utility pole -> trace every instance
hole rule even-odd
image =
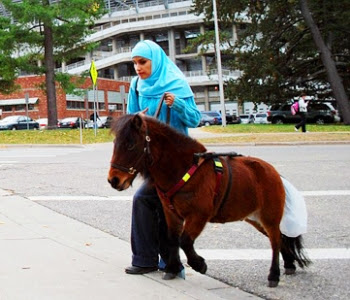
[[[218,71],[219,89],[219,94],[221,107],[222,125],[224,128],[226,125],[226,112],[224,100],[223,80],[222,75],[221,55],[220,48],[219,29],[217,15],[216,0],[213,0],[213,7],[214,23],[215,27],[216,49],[217,67]]]

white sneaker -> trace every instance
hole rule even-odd
[[[298,131],[298,130],[295,126],[294,129],[297,133]]]

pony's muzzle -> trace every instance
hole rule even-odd
[[[121,189],[120,189],[119,184],[119,180],[118,178],[114,176],[115,177],[109,178],[108,177],[108,181],[113,188],[119,190],[123,190]]]

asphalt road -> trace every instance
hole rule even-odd
[[[266,286],[271,254],[268,240],[249,225],[243,222],[224,224],[209,224],[196,242],[196,249],[207,258],[208,268],[207,274],[241,289],[266,299],[350,299],[350,287],[348,283],[350,274],[350,211],[349,207],[350,193],[350,145],[324,145],[322,146],[255,146],[214,147],[209,150],[224,152],[233,150],[242,154],[262,158],[274,165],[279,172],[293,183],[299,190],[304,192],[308,211],[308,232],[304,237],[305,246],[313,264],[306,270],[297,269],[296,275],[288,277],[282,274],[279,288],[272,289]],[[129,242],[131,205],[131,198],[141,179],[135,180],[133,188],[123,192],[117,192],[110,187],[106,180],[112,149],[112,143],[79,147],[20,147],[0,148],[0,189],[4,189],[28,198],[35,202],[116,236]]]

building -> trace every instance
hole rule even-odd
[[[215,61],[215,55],[214,48],[209,49],[204,56],[199,56],[197,49],[188,54],[184,51],[192,39],[205,31],[214,29],[214,23],[210,25],[205,25],[203,17],[194,15],[191,11],[192,1],[184,0],[170,0],[134,1],[116,1],[110,0],[105,2],[109,12],[96,23],[95,32],[87,40],[100,43],[100,46],[88,55],[70,64],[63,64],[60,70],[74,74],[78,74],[89,69],[90,61],[94,59],[100,78],[112,78],[116,80],[130,81],[132,77],[136,75],[130,58],[131,50],[139,40],[149,39],[158,43],[185,74],[195,95],[196,103],[200,110],[221,110],[218,88],[219,81]],[[238,114],[237,102],[226,98],[225,103],[227,112]],[[233,26],[230,33],[233,42],[237,39],[241,31],[245,29],[245,24]],[[223,72],[224,80],[231,78],[237,78],[241,75],[239,71],[230,71],[223,66]]]
[[[86,79],[81,88],[82,94],[78,96],[74,95],[65,94],[63,90],[57,87],[56,94],[58,119],[62,119],[66,117],[81,117],[84,119],[89,119],[89,117],[94,110],[94,98],[100,116],[105,116],[109,115],[116,116],[122,114],[125,109],[125,104],[127,97],[127,92],[129,88],[129,83],[112,80],[111,79],[99,78],[98,80],[96,93],[93,91],[91,79]],[[37,119],[47,117],[47,96],[39,87],[45,80],[43,76],[24,76],[17,79],[16,83],[22,87],[18,91],[9,95],[0,95],[0,119],[10,115],[25,115],[28,111],[28,116],[33,119]]]
[[[108,13],[96,22],[93,34],[88,37],[88,41],[100,43],[99,47],[91,53],[72,62],[67,62],[58,67],[57,71],[67,72],[78,76],[83,72],[89,70],[92,60],[94,60],[100,79],[113,80],[117,82],[130,82],[132,77],[136,75],[130,57],[133,46],[140,40],[149,39],[158,43],[185,74],[194,93],[197,105],[200,110],[221,110],[218,87],[218,73],[216,68],[214,47],[206,51],[205,56],[198,56],[199,48],[185,53],[185,49],[193,38],[206,31],[214,29],[214,23],[205,25],[203,16],[196,16],[191,11],[192,0],[105,0]],[[226,112],[233,114],[246,113],[251,113],[255,111],[253,103],[244,103],[243,107],[238,108],[237,102],[232,99],[225,99]],[[246,24],[242,23],[233,25],[229,30],[232,44],[246,28]],[[240,77],[240,71],[232,71],[225,67],[225,58],[222,62],[223,80],[234,79]],[[66,101],[66,110],[77,109],[70,106],[71,98],[68,94]],[[260,112],[267,109],[261,105],[256,109]]]

